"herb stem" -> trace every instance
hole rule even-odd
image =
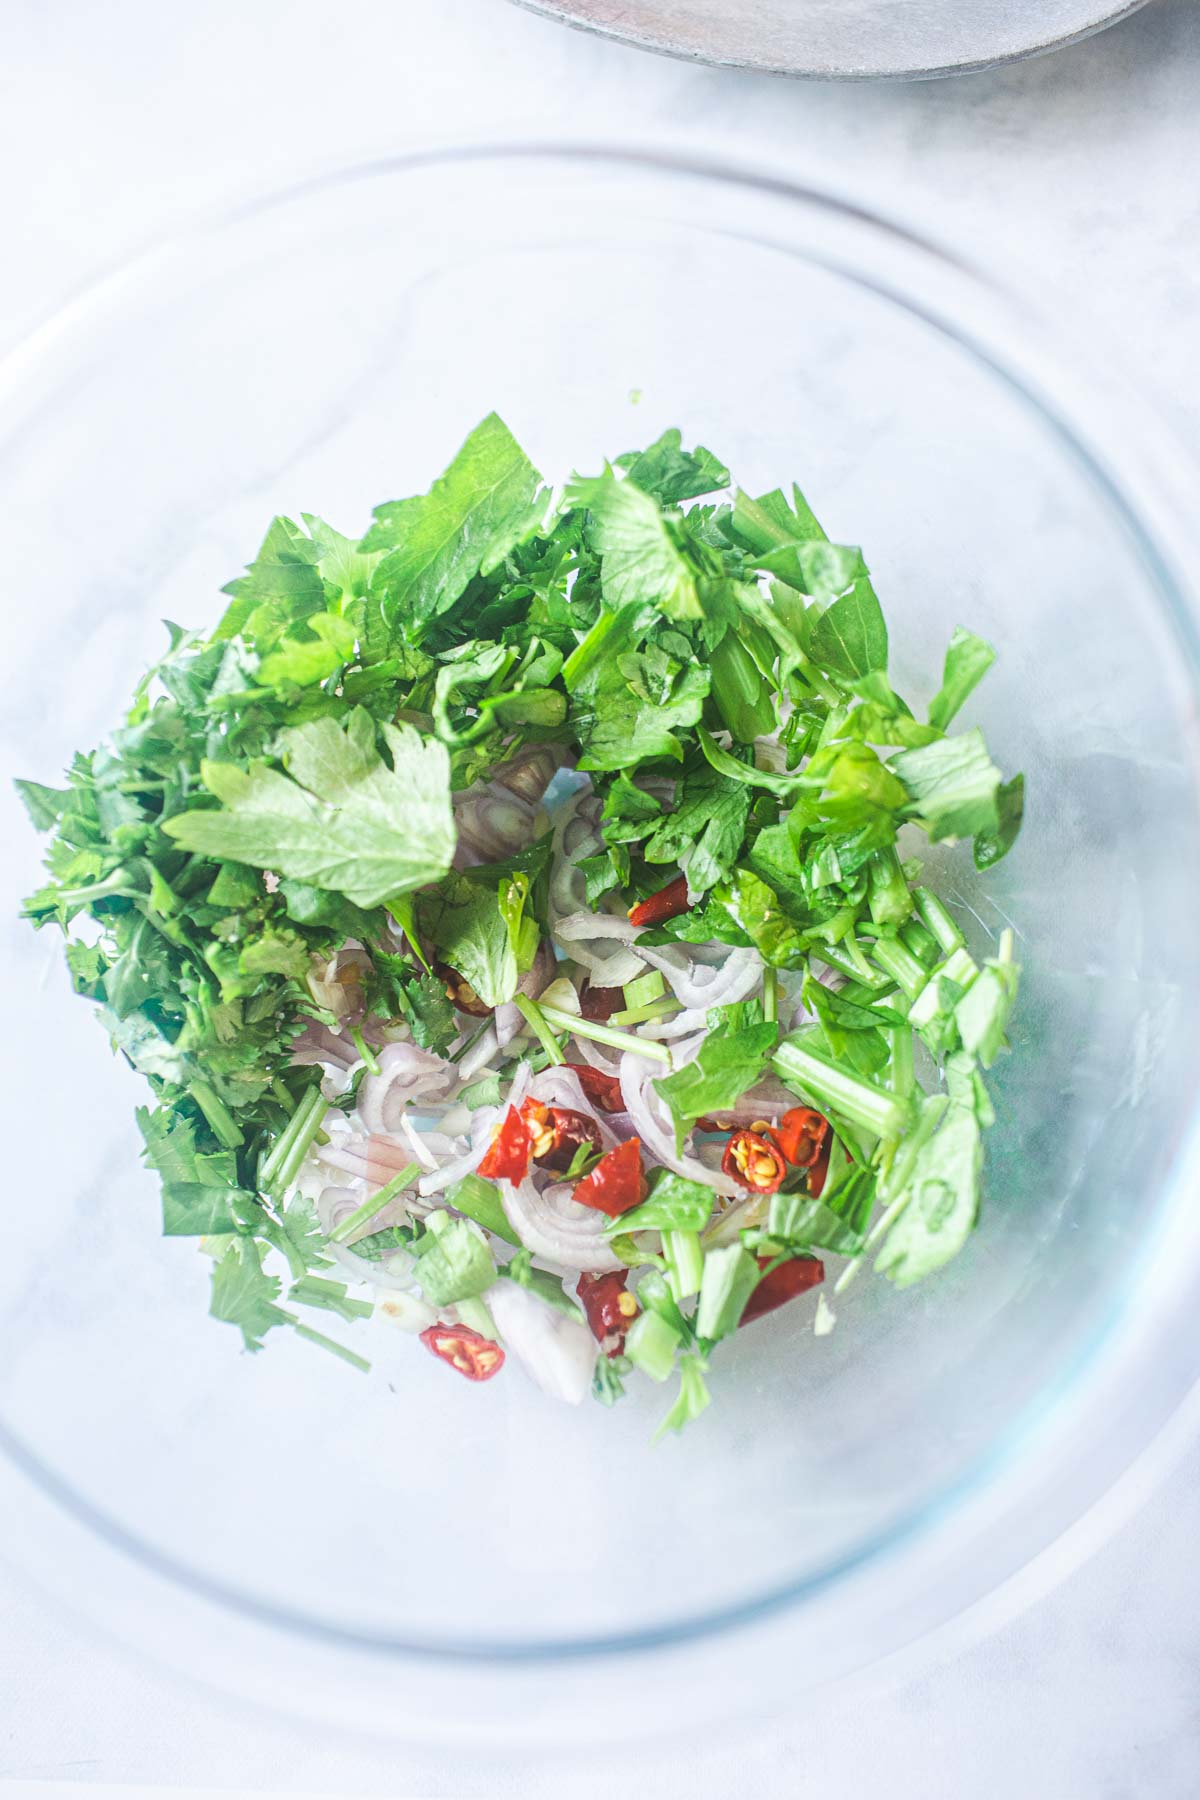
[[[773,966],[764,967],[763,984],[763,1001],[764,1021],[775,1024],[778,1020],[778,972]]]
[[[263,1192],[275,1196],[283,1193],[294,1178],[306,1154],[322,1125],[327,1105],[319,1083],[306,1091],[259,1171],[259,1185]]]
[[[615,1049],[632,1052],[648,1059],[670,1064],[670,1053],[664,1045],[652,1040],[643,1040],[628,1032],[617,1030],[597,1021],[592,1021],[542,1002],[538,1009],[547,1024],[560,1031],[589,1039]]]
[[[381,1072],[381,1067],[375,1053],[366,1041],[360,1027],[352,1025],[349,1029],[350,1037],[362,1061],[371,1075],[378,1076]]]
[[[905,945],[895,938],[879,938],[872,947],[872,955],[875,962],[901,989],[910,1001],[915,999],[927,982],[927,971]]]
[[[539,1041],[551,1064],[562,1065],[566,1060],[558,1040],[554,1035],[539,1004],[528,996],[518,993],[514,997],[514,1002]]]
[[[391,1179],[385,1186],[372,1195],[328,1234],[328,1241],[332,1243],[344,1243],[373,1218],[421,1173],[419,1165],[411,1161]]]
[[[365,1373],[370,1371],[370,1362],[366,1359],[311,1327],[296,1321],[293,1326],[296,1335],[325,1349],[358,1370]]]
[[[965,937],[939,897],[928,888],[918,887],[913,890],[913,897],[918,911],[926,926],[936,939],[944,953],[949,954],[954,950],[965,945]]]
[[[194,1079],[190,1084],[190,1092],[203,1114],[219,1143],[226,1149],[237,1149],[244,1141],[244,1134],[229,1110],[208,1082]]]
[[[791,1039],[785,1039],[771,1059],[775,1070],[787,1084],[824,1109],[831,1108],[850,1122],[880,1138],[899,1137],[908,1125],[911,1112],[910,1101],[842,1068]]]

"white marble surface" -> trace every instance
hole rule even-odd
[[[1161,0],[1115,31],[1044,62],[930,87],[813,88],[685,67],[567,32],[496,0],[201,1],[181,8],[142,0],[8,0],[0,78],[0,230],[8,252],[0,292],[0,347],[5,347],[101,268],[196,207],[331,159],[371,154],[429,134],[567,125],[629,135],[675,130],[802,164],[907,212],[1031,286],[1085,332],[1100,330],[1152,396],[1200,450],[1200,185],[1200,4]],[[1107,1548],[1029,1612],[902,1687],[836,1702],[763,1733],[625,1761],[590,1752],[568,1767],[470,1760],[311,1737],[294,1723],[251,1715],[118,1653],[0,1570],[0,1779],[249,1787],[275,1792],[601,1796],[628,1790],[674,1795],[956,1796],[976,1800],[1192,1800],[1200,1790],[1200,1448]]]

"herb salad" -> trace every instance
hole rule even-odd
[[[1002,1050],[1019,977],[1008,932],[980,962],[907,842],[970,839],[981,870],[1008,852],[1022,822],[1022,777],[1003,778],[977,729],[950,731],[994,652],[959,628],[924,720],[891,687],[887,624],[860,550],[830,543],[799,489],[750,497],[709,450],[685,451],[678,431],[554,492],[494,414],[487,417],[426,494],[379,506],[364,538],[348,539],[316,517],[276,518],[214,631],[178,629],[107,745],[76,756],[62,788],[19,784],[35,825],[51,832],[46,883],[25,905],[32,921],[62,927],[72,981],[153,1092],[137,1118],[161,1191],[165,1234],[196,1237],[212,1259],[212,1311],[253,1350],[285,1328],[365,1369],[361,1321],[380,1311],[463,1377],[486,1382],[515,1360],[560,1399],[616,1401],[632,1378],[674,1385],[663,1428],[678,1429],[707,1406],[709,1363],[722,1339],[817,1288],[816,1331],[833,1328],[837,1294],[866,1264],[902,1287],[935,1273],[964,1247],[979,1214],[983,1132],[994,1120],[984,1076]]]

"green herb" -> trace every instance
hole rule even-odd
[[[776,1025],[763,1021],[738,1030],[722,1025],[709,1032],[696,1057],[675,1073],[654,1083],[655,1090],[666,1104],[674,1119],[677,1150],[681,1147],[696,1118],[734,1106],[740,1097],[760,1079],[768,1056],[774,1050],[778,1034]]]
[[[496,1278],[495,1264],[485,1241],[476,1228],[465,1220],[451,1220],[447,1213],[434,1212],[426,1220],[426,1237],[415,1246],[417,1257],[416,1274],[423,1293],[433,1306],[440,1307],[482,1294]]]
[[[498,1272],[500,1276],[511,1280],[533,1293],[547,1304],[574,1320],[582,1322],[584,1316],[580,1307],[564,1290],[561,1279],[547,1271],[535,1268],[532,1263],[532,1253],[523,1248]]]
[[[185,811],[166,821],[163,829],[185,848],[213,859],[227,858],[345,894],[355,904],[367,909],[442,877],[449,867],[454,845],[446,751],[407,726],[377,725],[366,712],[351,711],[345,729],[329,717],[286,730],[280,740],[287,775],[259,761],[244,769],[231,762],[203,760],[199,775],[221,809]],[[390,766],[374,747],[378,729],[390,754]]]

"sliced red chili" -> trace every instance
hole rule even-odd
[[[586,1114],[571,1109],[550,1107],[530,1097],[522,1104],[521,1115],[530,1134],[532,1159],[537,1164],[560,1171],[569,1169],[579,1148],[586,1145],[591,1152],[599,1152],[602,1147],[600,1131],[595,1121]]]
[[[616,1012],[625,1009],[625,1001],[623,989],[619,987],[592,986],[589,982],[585,982],[579,994],[580,1010],[582,1018],[595,1022],[605,1022]]]
[[[503,1122],[494,1132],[489,1146],[478,1166],[478,1174],[486,1179],[506,1179],[515,1183],[522,1181],[527,1174],[532,1153],[531,1135],[528,1126],[516,1109],[510,1106]]]
[[[767,1194],[777,1192],[786,1177],[787,1169],[783,1155],[771,1136],[744,1128],[731,1133],[722,1158],[722,1170],[753,1192]]]
[[[587,1064],[568,1064],[564,1065],[576,1075],[586,1098],[606,1112],[617,1112],[626,1109],[619,1079]]]
[[[821,1283],[824,1278],[824,1265],[817,1257],[805,1256],[786,1261],[762,1276],[749,1298],[739,1321],[739,1328],[776,1309]],[[758,1257],[759,1269],[769,1269],[771,1259],[767,1257]]]
[[[630,922],[639,927],[656,925],[682,915],[689,910],[687,877],[681,874],[671,882],[630,909],[628,915]]]
[[[815,1163],[830,1132],[829,1121],[816,1111],[805,1107],[795,1107],[786,1112],[774,1132],[775,1140],[788,1162],[798,1167],[809,1168]]]
[[[420,1332],[420,1339],[430,1351],[471,1381],[485,1381],[497,1374],[504,1364],[506,1354],[498,1344],[469,1327],[445,1325],[438,1323]]]
[[[809,1169],[807,1178],[809,1191],[813,1197],[819,1197],[826,1183],[833,1141],[830,1131],[823,1140],[815,1160]]]
[[[575,1186],[572,1197],[577,1203],[593,1207],[612,1217],[619,1216],[641,1202],[647,1191],[642,1169],[640,1141],[635,1137],[622,1142],[604,1156],[594,1169]]]
[[[494,1009],[483,1001],[469,982],[450,966],[440,961],[434,961],[433,971],[443,984],[446,995],[456,1009],[474,1017],[491,1018]]]
[[[639,1311],[637,1301],[627,1288],[627,1275],[619,1271],[601,1274],[581,1273],[576,1289],[590,1328],[605,1354],[614,1358],[623,1350],[626,1333]]]

